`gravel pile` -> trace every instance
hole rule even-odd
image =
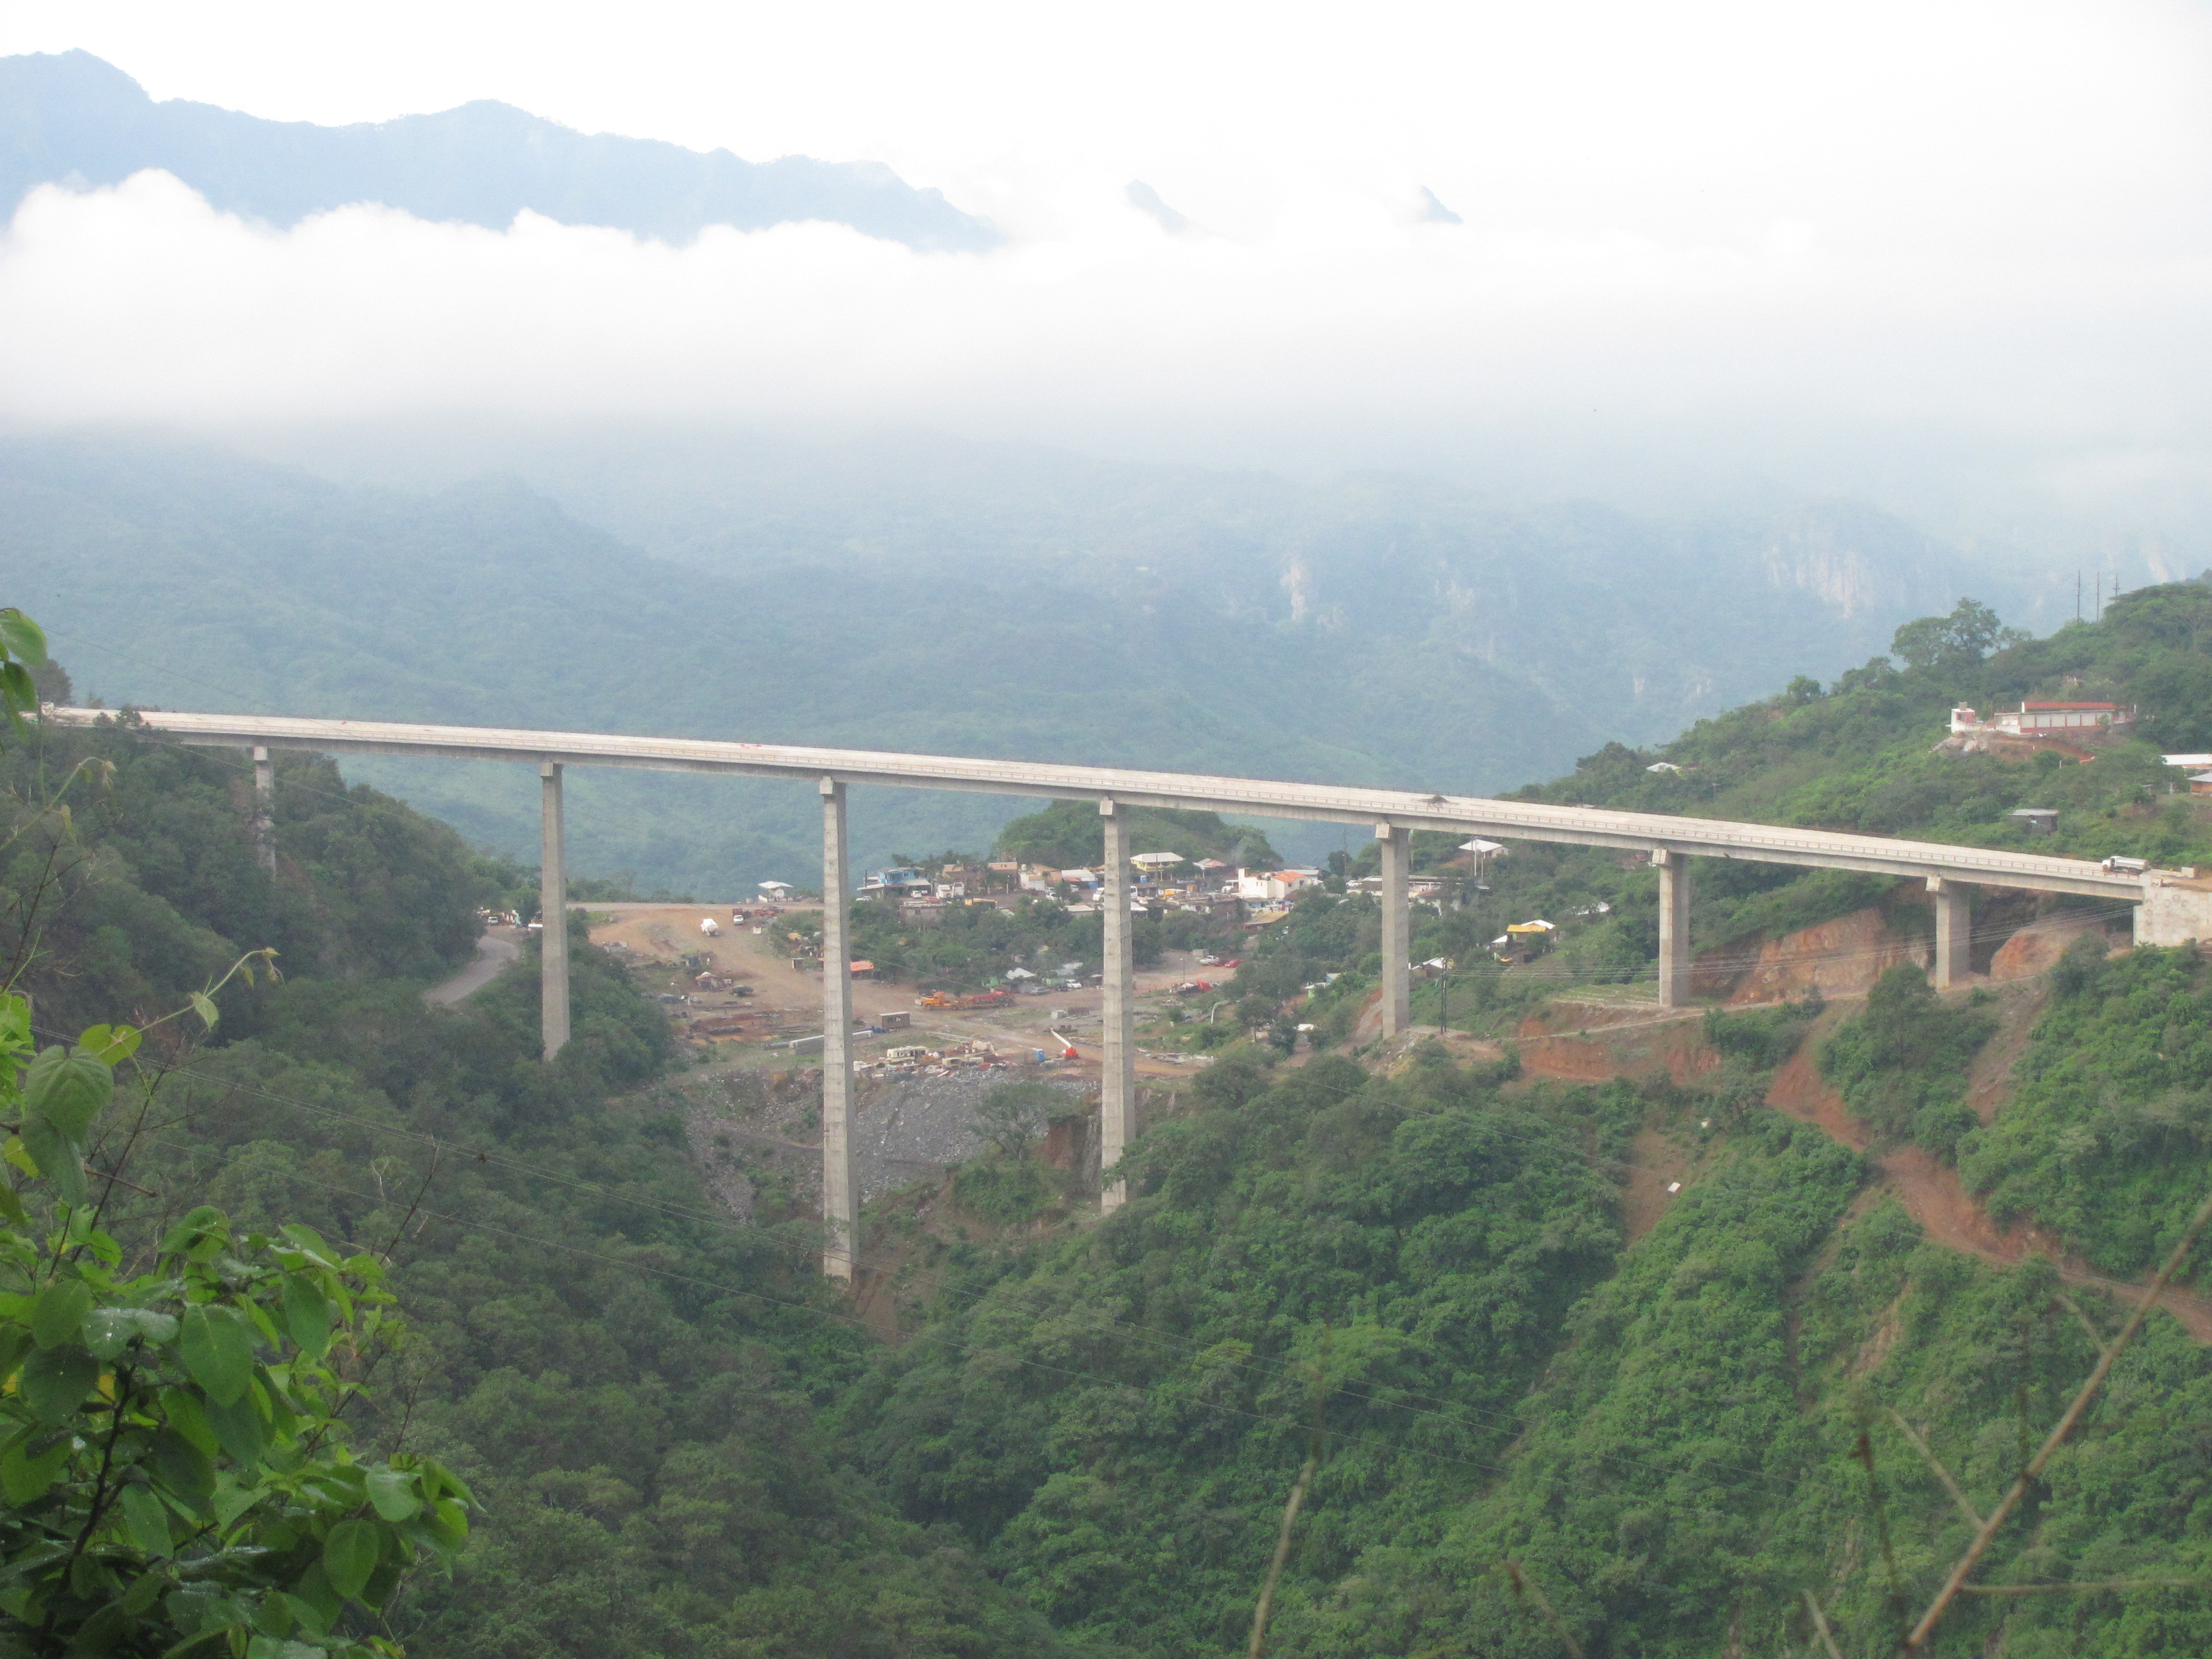
[[[975,1109],[987,1092],[1008,1080],[1002,1075],[981,1073],[957,1073],[945,1077],[902,1079],[881,1097],[867,1102],[858,1112],[853,1146],[855,1173],[862,1202],[924,1177],[934,1177],[979,1154],[989,1144],[975,1128]],[[1069,1095],[1072,1107],[1085,1098],[1088,1086],[1078,1079],[1052,1081]]]

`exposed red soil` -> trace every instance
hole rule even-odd
[[[2049,998],[2048,981],[2040,981],[2013,987],[2001,993],[1998,1030],[1983,1047],[1970,1069],[1966,1102],[1984,1125],[1993,1120],[2002,1102],[2009,1095],[2013,1069],[2027,1048]]]
[[[2063,1280],[2122,1293],[2140,1288],[2111,1279],[2063,1253],[2055,1238],[2025,1222],[2000,1231],[1978,1202],[1965,1192],[1955,1171],[1918,1146],[1890,1148],[1876,1159],[1885,1188],[1894,1194],[1930,1241],[1998,1265],[2014,1265],[2033,1254],[2051,1260]],[[1771,1107],[1818,1127],[1838,1141],[1864,1152],[1873,1142],[1869,1130],[1848,1113],[1840,1093],[1820,1076],[1815,1059],[1820,1040],[1837,1017],[1833,1012],[1814,1028],[1792,1059],[1778,1070],[1767,1099]],[[2199,1343],[2212,1343],[2212,1297],[2178,1288],[2163,1292],[2159,1302]]]
[[[1632,1145],[1629,1177],[1622,1191],[1621,1211],[1627,1242],[1632,1243],[1650,1233],[1676,1195],[1666,1190],[1670,1184],[1686,1182],[1695,1162],[1677,1139],[1657,1131],[1647,1129],[1638,1132]]]
[[[2057,915],[2025,926],[2005,940],[1994,954],[1990,969],[1990,980],[2001,982],[2019,980],[2042,974],[2055,964],[2073,939],[2085,933],[2101,933],[2106,930],[2103,921],[2086,917]]]
[[[1924,942],[1896,931],[1880,908],[1866,908],[1774,939],[1734,942],[1702,953],[1692,966],[1692,994],[1725,999],[1730,1005],[1764,1003],[1796,998],[1815,986],[1826,996],[1863,994],[1889,969],[1905,963],[1923,966],[1929,949]]]
[[[1516,1030],[1523,1074],[1559,1081],[1594,1083],[1620,1076],[1640,1079],[1663,1073],[1676,1084],[1690,1084],[1717,1067],[1721,1059],[1702,1041],[1700,1012],[1607,1005],[1556,1003],[1528,1016]]]

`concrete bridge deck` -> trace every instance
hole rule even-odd
[[[1127,806],[1160,806],[1369,825],[1382,848],[1382,1029],[1395,1036],[1410,1024],[1410,837],[1417,830],[1616,848],[1649,854],[1660,878],[1659,1003],[1679,1006],[1689,989],[1689,860],[1705,857],[1861,871],[1925,882],[1936,910],[1935,981],[1946,987],[1966,976],[1971,886],[1992,885],[2121,900],[2138,905],[2138,935],[2158,944],[2212,935],[2212,882],[2164,872],[2117,873],[2093,862],[2039,854],[1747,823],[1486,798],[1063,764],[672,738],[153,710],[136,712],[146,732],[186,744],[249,749],[253,756],[257,803],[252,833],[264,863],[275,869],[272,749],[501,761],[536,766],[542,781],[541,911],[549,917],[566,911],[562,774],[568,766],[605,766],[789,779],[814,786],[823,808],[823,961],[843,963],[853,884],[847,858],[847,792],[853,786],[942,789],[1097,801],[1104,829],[1104,996],[1100,1139],[1103,1167],[1110,1170],[1124,1149],[1136,1096]],[[824,1272],[851,1277],[856,1200],[851,1148],[850,974],[823,974]],[[570,1035],[566,930],[542,932],[542,1023],[545,1055],[552,1059]],[[43,717],[60,726],[88,726],[115,718],[113,711],[48,707]],[[1124,1194],[1109,1185],[1101,1200],[1110,1210]]]
[[[1582,844],[1955,880],[2103,897],[2141,898],[2142,878],[2109,872],[2094,862],[2026,853],[1694,817],[1465,796],[1062,764],[708,740],[353,720],[139,711],[148,728],[186,744],[633,768],[1085,799]],[[46,712],[57,723],[85,725],[112,712],[58,708]]]

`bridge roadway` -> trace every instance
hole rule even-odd
[[[2112,872],[2093,862],[2026,853],[1746,823],[1498,799],[1061,764],[698,739],[306,718],[138,710],[147,731],[186,744],[252,750],[258,799],[254,830],[264,860],[274,864],[268,805],[273,790],[272,748],[493,761],[536,765],[543,780],[543,913],[560,915],[566,901],[562,776],[568,766],[617,767],[811,781],[824,806],[824,960],[842,960],[851,882],[846,858],[846,793],[853,784],[1098,801],[1105,828],[1105,1065],[1102,1082],[1102,1154],[1109,1169],[1125,1145],[1135,1096],[1127,834],[1122,806],[1194,809],[1369,826],[1382,846],[1385,1032],[1394,1034],[1409,1024],[1409,837],[1415,830],[1614,848],[1649,854],[1661,877],[1659,1002],[1679,1006],[1688,991],[1688,859],[1707,857],[1865,872],[1924,881],[1936,905],[1935,981],[1947,987],[1966,975],[1969,885],[2021,888],[2142,904],[2161,877]],[[824,974],[824,1269],[849,1277],[854,1195],[848,1135],[851,1099],[849,977]],[[542,948],[545,1054],[551,1058],[569,1035],[566,939],[547,929]],[[88,726],[113,717],[113,711],[49,707],[44,717],[63,726]],[[1113,1188],[1103,1195],[1109,1209],[1122,1196]]]

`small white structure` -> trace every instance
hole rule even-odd
[[[1504,844],[1478,837],[1460,844],[1458,850],[1471,854],[1474,882],[1479,889],[1486,890],[1486,864],[1493,858],[1505,855],[1508,850]]]
[[[757,890],[769,902],[781,902],[793,890],[787,884],[774,880],[763,880],[757,884]]]
[[[1322,877],[1318,871],[1308,869],[1289,869],[1258,872],[1239,868],[1232,888],[1237,897],[1250,903],[1279,903],[1297,891],[1320,884]]]
[[[1662,761],[1648,764],[1644,769],[1649,773],[1660,774],[1679,775],[1684,770],[1682,767],[1674,763]]]
[[[700,923],[700,932],[705,936],[711,938],[719,936],[720,927],[714,918],[709,917],[702,918]]]

